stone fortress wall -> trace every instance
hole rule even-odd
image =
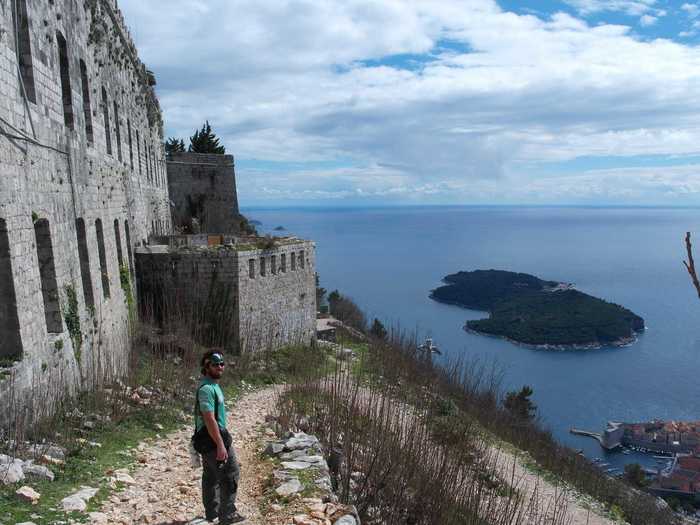
[[[191,337],[200,345],[223,348],[234,353],[276,349],[286,344],[309,343],[315,338],[316,317],[315,270],[315,246],[313,242],[291,237],[278,238],[273,241],[241,233],[233,156],[190,153],[168,155],[167,168],[170,195],[173,202],[173,222],[175,230],[188,231],[192,217],[198,217],[202,232],[154,237],[148,245],[140,247],[136,250],[137,284],[142,317],[154,319],[169,335],[179,334],[181,341]],[[198,203],[196,209],[187,208],[194,200]]]
[[[150,317],[163,327],[166,334],[179,336],[180,340],[192,339],[203,346],[220,348],[233,353],[272,350],[288,344],[309,344],[315,337],[316,314],[315,277],[315,247],[313,242],[290,238],[280,239],[273,248],[257,248],[240,239],[230,238],[228,244],[178,247],[161,244],[154,244],[136,249],[136,260],[139,301],[145,317]],[[184,329],[189,333],[180,333]]]
[[[169,154],[167,162],[167,173],[170,198],[173,205],[173,222],[175,228],[187,233],[210,232],[232,232],[238,230],[239,214],[234,169],[233,155],[197,154],[181,152]],[[196,224],[193,229],[192,218],[196,218]]]
[[[115,0],[3,0],[0,4],[0,338],[0,399],[25,398],[30,388],[52,384],[54,388],[84,388],[123,369],[129,348],[127,295],[120,282],[120,266],[133,276],[133,247],[146,243],[150,236],[169,232],[171,223],[162,137],[163,131],[161,112],[154,90],[155,79],[140,61]]]

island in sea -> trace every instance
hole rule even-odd
[[[543,280],[528,274],[497,270],[475,270],[447,275],[443,280],[446,284],[432,291],[430,297],[437,301],[475,310],[489,311],[490,315],[487,319],[466,321],[465,329],[479,333],[502,337],[515,342],[541,347],[556,348],[594,348],[604,346],[621,346],[633,342],[637,333],[645,329],[644,319],[623,307],[575,290],[571,284]]]

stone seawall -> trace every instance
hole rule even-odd
[[[154,90],[155,80],[139,59],[114,0],[89,0],[85,2],[45,2],[41,0],[14,0],[0,5],[0,240],[0,276],[12,278],[0,285],[0,364],[5,367],[0,377],[1,399],[29,400],[48,411],[63,391],[90,387],[125,370],[129,348],[127,295],[122,287],[121,267],[133,275],[133,248],[155,234],[170,231],[170,216],[162,139],[162,118]],[[6,412],[15,408],[3,403]]]

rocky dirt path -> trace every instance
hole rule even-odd
[[[125,489],[111,496],[98,514],[93,514],[92,524],[151,525],[184,525],[203,513],[200,496],[201,468],[192,467],[187,446],[193,429],[188,426],[154,443],[141,443],[136,454],[138,466],[132,474],[133,483],[129,482]],[[270,475],[270,465],[260,459],[260,444],[266,415],[274,412],[274,407],[280,387],[270,387],[244,394],[229,410],[229,428],[233,430],[235,448],[241,467],[241,477],[237,503],[241,513],[248,517],[247,525],[265,525],[291,522],[291,515],[282,517],[278,511],[264,519],[258,507],[263,498],[264,486]],[[509,480],[539,510],[533,513],[540,515],[531,522],[541,523],[543,510],[551,522],[560,522],[572,525],[613,525],[613,521],[588,508],[574,492],[551,483],[526,467],[521,458],[509,451],[498,448],[496,461],[502,477]],[[565,514],[557,519],[552,515],[554,507]]]
[[[185,524],[204,513],[201,501],[201,468],[192,467],[188,449],[192,428],[188,426],[154,443],[143,443],[138,447],[137,460],[139,465],[132,475],[133,483],[129,482],[125,489],[111,496],[99,513],[92,515],[92,523],[131,525],[149,524],[168,525]],[[233,431],[234,445],[241,467],[241,476],[237,504],[240,512],[249,519],[244,523],[251,525],[263,525],[268,523],[260,514],[259,503],[262,498],[265,481],[269,475],[269,468],[260,459],[258,447],[264,431],[260,430],[267,414],[273,412],[278,390],[277,386],[245,393],[234,405],[228,408],[229,420],[228,428]]]

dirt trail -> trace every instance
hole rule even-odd
[[[135,482],[110,498],[100,511],[103,515],[93,519],[93,523],[103,523],[128,525],[147,524],[171,525],[188,523],[193,518],[204,515],[201,500],[201,468],[192,468],[187,445],[193,429],[188,426],[165,437],[157,443],[140,445],[137,455],[139,466],[132,476]],[[249,518],[245,524],[264,525],[268,522],[261,516],[258,506],[263,493],[263,484],[268,473],[259,458],[257,447],[261,436],[260,426],[264,423],[265,416],[273,411],[277,395],[276,386],[244,394],[229,410],[229,428],[233,433],[235,449],[241,466],[241,476],[237,504],[239,512]]]
[[[134,483],[110,498],[101,511],[102,515],[92,523],[129,525],[146,524],[170,525],[185,524],[203,513],[200,488],[201,468],[192,468],[188,451],[188,443],[192,430],[188,426],[165,437],[156,444],[140,444],[137,456],[140,465],[133,474]],[[258,446],[263,432],[261,428],[267,414],[273,413],[279,387],[270,387],[245,394],[229,410],[229,428],[233,430],[235,447],[241,466],[241,477],[237,503],[240,512],[249,518],[245,523],[251,525],[265,525],[270,523],[260,514],[259,505],[263,495],[263,486],[270,472],[259,458]],[[585,508],[574,493],[556,486],[526,468],[521,460],[511,452],[499,449],[497,463],[503,477],[512,481],[527,499],[533,498],[539,510],[561,508],[561,502],[566,501],[566,523],[573,525],[614,525],[614,522]]]

